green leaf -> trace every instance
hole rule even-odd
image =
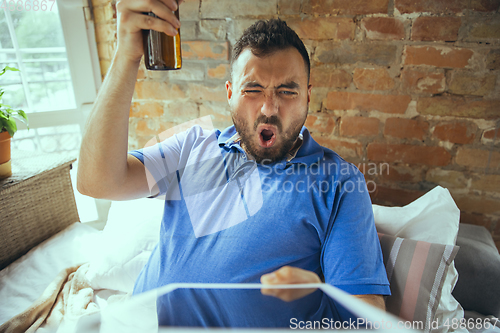
[[[19,71],[19,69],[12,67],[7,66],[5,67],[4,68],[0,74],[1,77],[7,70],[14,71]]]
[[[28,118],[26,114],[23,110],[17,110],[17,112],[27,123],[28,119]]]
[[[7,120],[7,124],[6,128],[9,133],[12,138],[17,130],[17,126],[14,119],[12,118],[11,118]]]
[[[28,120],[18,116],[17,115],[13,115],[13,118],[17,119],[26,125],[29,130],[28,121]]]
[[[9,119],[0,117],[0,132],[4,131],[4,128],[6,131],[7,125],[7,120]],[[1,112],[0,114],[1,116]]]
[[[10,105],[0,103],[0,126],[1,124],[0,130],[2,131],[7,130],[12,137],[17,130],[17,125],[15,119],[17,119],[26,124],[29,130],[28,122],[28,118],[26,114],[23,110],[13,110]],[[5,66],[1,72],[0,71],[0,76],[6,73],[6,71],[19,71],[19,69],[9,66]],[[4,89],[0,89],[0,102],[4,93]]]

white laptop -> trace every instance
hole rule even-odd
[[[411,325],[394,316],[369,305],[362,301],[328,284],[305,284],[266,286],[259,284],[207,284],[183,283],[169,285],[141,294],[133,296],[128,300],[119,304],[111,304],[99,313],[81,318],[78,323],[77,332],[151,332],[196,331],[210,329],[227,329],[256,330],[260,331],[282,329],[288,330],[315,329],[352,330],[404,331],[412,332]]]

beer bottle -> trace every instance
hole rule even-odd
[[[148,70],[173,70],[180,69],[182,64],[180,30],[177,35],[173,37],[165,34],[165,33],[152,30],[143,30],[143,38],[145,61],[145,65]],[[155,17],[157,17],[154,13],[150,12],[145,14]],[[179,8],[175,12],[176,17],[179,19]]]

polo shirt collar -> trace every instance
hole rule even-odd
[[[297,163],[304,164],[308,166],[312,164],[317,163],[323,158],[324,152],[322,148],[319,144],[314,141],[306,127],[303,126],[300,133],[303,139],[302,144],[298,150],[293,158],[289,161],[284,163]],[[218,142],[219,146],[223,145],[229,148],[236,146],[237,149],[243,151],[243,150],[239,144],[239,135],[235,129],[234,124],[221,132],[218,138]]]

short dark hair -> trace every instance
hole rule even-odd
[[[262,57],[271,54],[276,51],[293,47],[297,49],[301,55],[305,64],[308,81],[310,74],[310,61],[308,53],[302,41],[295,31],[288,26],[285,21],[279,19],[259,20],[245,30],[243,34],[234,46],[231,58],[231,76],[232,74],[232,68],[234,63],[240,55],[243,50],[248,47],[255,56]]]

